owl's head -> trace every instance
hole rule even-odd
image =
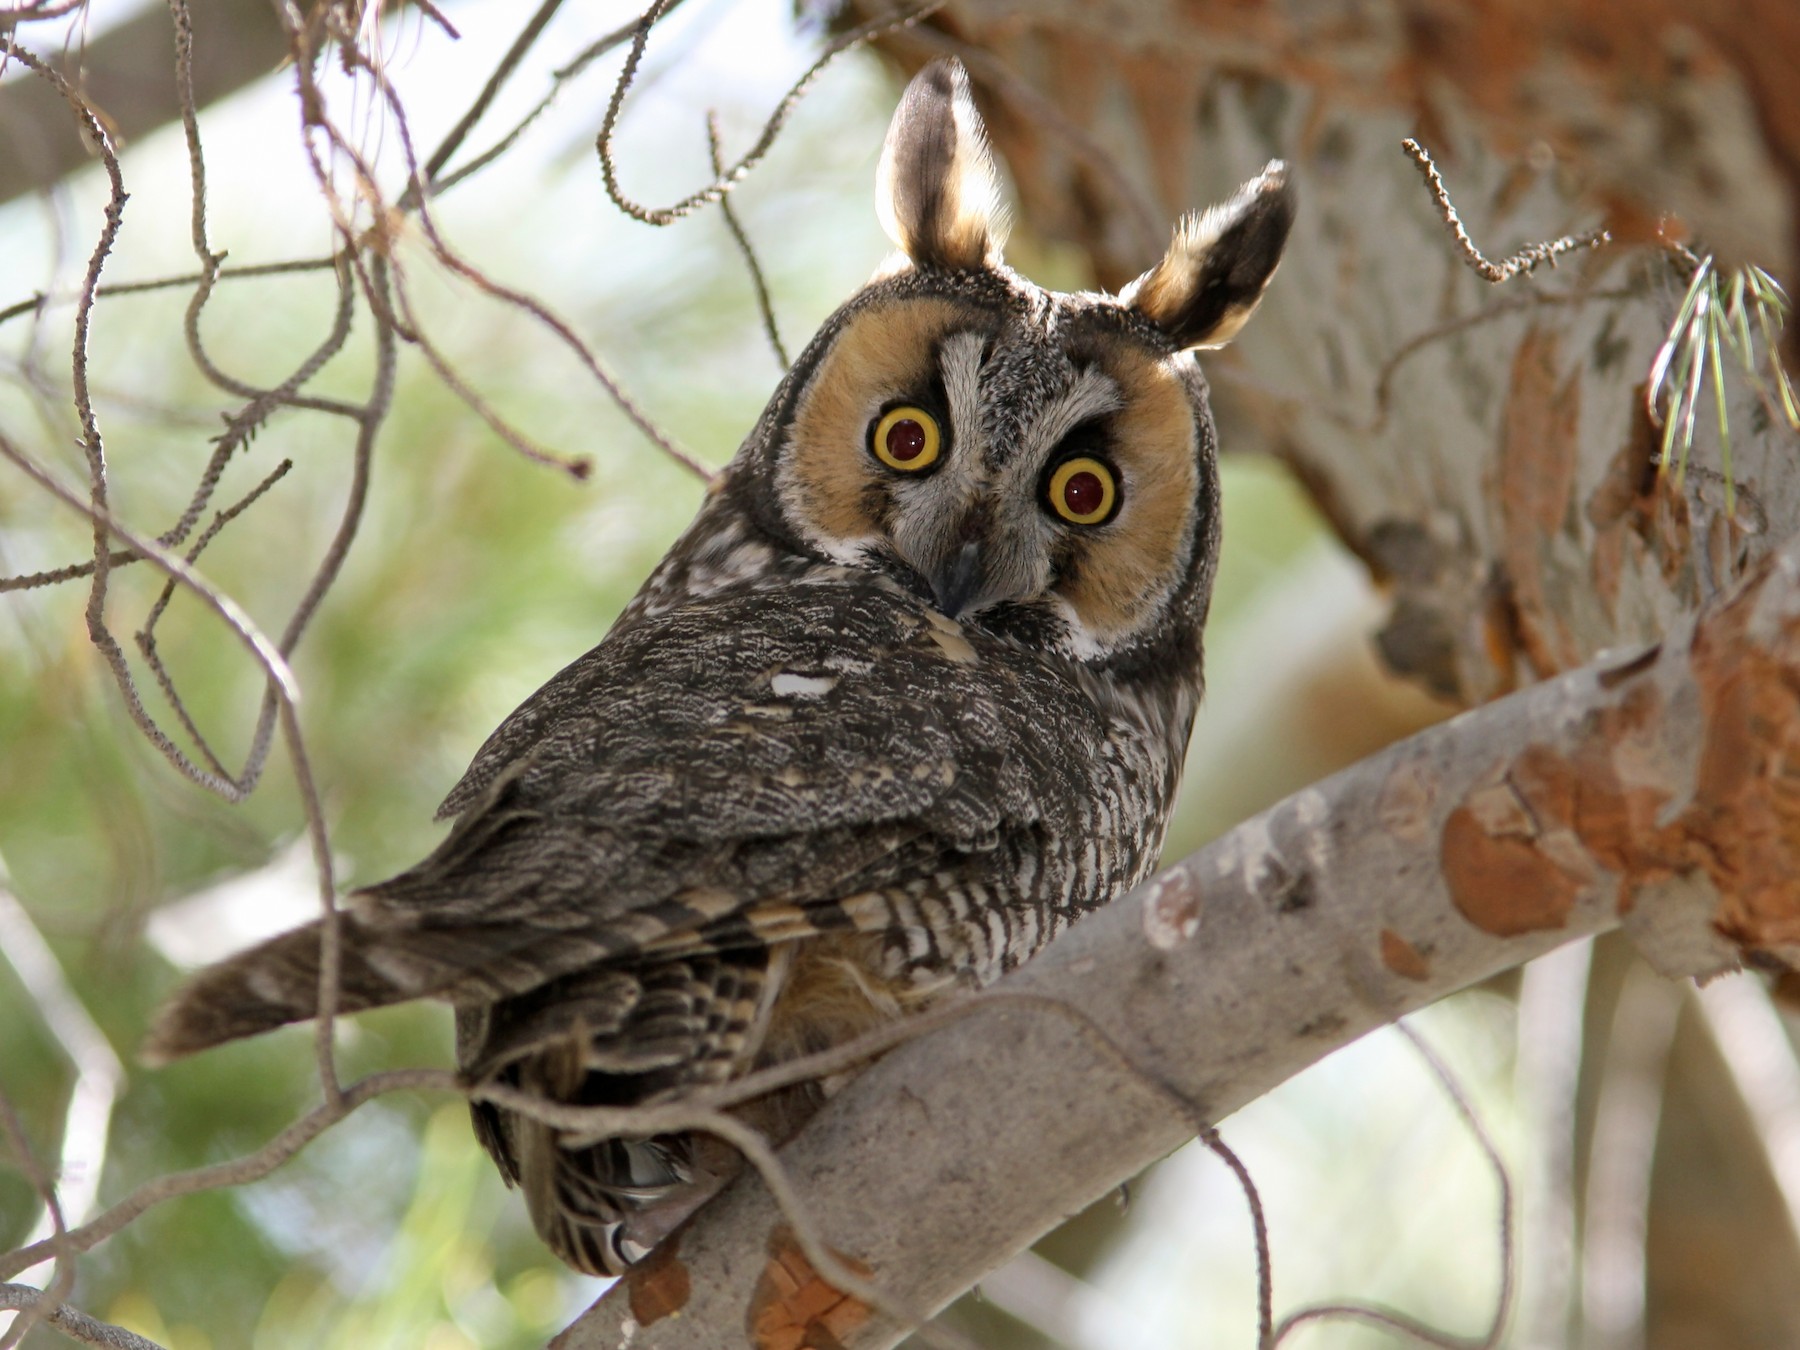
[[[888,573],[959,621],[1119,674],[1135,667],[1198,675],[1199,644],[1219,547],[1218,487],[1213,424],[1194,349],[1225,344],[1253,312],[1276,266],[1296,208],[1284,165],[1273,163],[1225,204],[1182,220],[1164,259],[1118,295],[1046,292],[1006,267],[995,170],[961,64],[943,59],[925,68],[906,90],[887,137],[878,173],[877,210],[898,252],[864,289],[832,316],[796,363],[733,471],[748,475],[764,525],[816,556]]]

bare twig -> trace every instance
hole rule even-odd
[[[582,455],[565,455],[540,445],[501,416],[456,370],[422,330],[412,307],[403,270],[395,267],[393,293],[399,305],[402,330],[408,334],[409,340],[424,356],[439,380],[506,444],[527,460],[562,471],[578,481],[589,477],[593,469],[592,458]],[[682,452],[675,452],[682,462],[692,467],[698,465]]]
[[[61,1304],[59,1296],[21,1284],[0,1284],[0,1307],[23,1310],[14,1327],[30,1325],[29,1319],[40,1317],[52,1328],[76,1341],[110,1350],[163,1350],[157,1343],[124,1328],[99,1320]]]
[[[290,260],[271,263],[218,268],[217,276],[221,279],[232,279],[294,274],[330,269],[340,263],[336,255],[321,258]],[[190,273],[135,282],[101,284],[96,291],[97,298],[103,299],[134,294],[143,294],[193,285],[202,280],[204,273]],[[0,308],[0,324],[24,315],[36,315],[52,304],[72,303],[79,297],[75,294],[59,295],[38,292],[28,299]]]
[[[47,1240],[55,1263],[53,1275],[47,1291],[52,1302],[60,1301],[73,1285],[73,1271],[68,1259],[70,1249],[64,1213],[56,1185],[38,1161],[9,1097],[0,1090],[0,1132],[4,1133],[20,1168],[39,1195],[52,1230]],[[37,1306],[27,1306],[0,1338],[0,1347],[10,1348],[20,1343],[44,1313]]]
[[[95,521],[99,529],[117,534],[148,560],[199,597],[214,612],[260,664],[269,680],[270,696],[278,699],[284,740],[296,775],[318,872],[323,910],[319,1048],[321,1076],[329,1102],[337,1092],[330,1037],[336,1002],[336,891],[327,832],[297,717],[298,686],[281,650],[276,649],[234,602],[199,576],[186,562],[120,524],[91,499],[85,500],[45,472],[0,434],[0,454],[12,461],[46,490]],[[210,785],[230,800],[242,795],[237,783],[220,779],[190,762],[150,720],[127,676],[121,686],[136,721],[195,781]]]
[[[339,1100],[321,1105],[296,1120],[262,1148],[243,1157],[161,1177],[144,1184],[88,1222],[69,1230],[63,1240],[71,1250],[84,1253],[121,1230],[143,1213],[171,1199],[225,1187],[248,1184],[270,1174],[326,1130],[365,1103],[382,1094],[398,1091],[461,1091],[453,1076],[443,1071],[416,1069],[380,1072],[343,1087]],[[0,1256],[0,1279],[6,1279],[56,1253],[57,1241],[41,1241]]]
[[[458,29],[432,0],[412,0],[422,13],[446,35],[453,40],[459,40],[461,35]]]
[[[101,272],[119,232],[126,198],[117,153],[99,117],[74,87],[50,66],[6,38],[6,53],[49,82],[65,100],[101,157],[110,186],[103,225],[87,265],[76,306],[71,367],[74,406],[82,429],[82,448],[88,467],[93,546],[92,580],[85,614],[90,641],[103,655],[138,724],[176,764],[190,764],[147,715],[137,697],[122,651],[106,626],[104,614],[111,553],[107,530],[107,474],[104,447],[88,387],[87,362],[91,321]],[[0,448],[24,466],[8,444],[0,443]]]
[[[103,508],[63,485],[20,451],[9,439],[0,433],[0,456],[10,460],[48,492],[127,541],[135,552],[181,582],[220,617],[288,700],[297,696],[298,687],[282,653],[274,647],[236,603],[197,574],[183,560],[113,519]],[[239,800],[243,794],[238,785],[199,768],[163,733],[142,705],[128,671],[123,671],[119,680],[129,714],[148,739],[188,778],[230,800]],[[121,668],[124,653],[117,652]]]
[[[282,653],[273,651],[238,607],[202,581],[182,562],[167,554],[163,546],[140,539],[109,516],[105,451],[87,380],[88,337],[101,270],[116,238],[126,198],[117,158],[96,115],[60,75],[33,56],[8,42],[7,49],[54,85],[70,105],[101,152],[111,188],[104,225],[89,262],[77,301],[71,364],[74,405],[83,430],[82,443],[89,470],[87,502],[81,502],[0,436],[0,450],[44,486],[90,516],[94,535],[93,560],[88,569],[91,582],[86,612],[89,641],[101,652],[135,723],[171,764],[195,782],[235,801],[247,791],[242,783],[199,767],[164,733],[142,704],[123,652],[104,620],[113,550],[109,546],[109,531],[130,543],[140,556],[150,557],[203,596],[249,647],[290,701],[297,693]],[[212,471],[202,481],[202,493],[209,492]]]
[[[139,536],[113,518],[90,499],[84,499],[23,454],[10,440],[0,433],[0,455],[11,461],[53,496],[96,521],[100,527],[128,541],[137,556],[145,558],[196,595],[215,612],[259,664],[282,699],[290,703],[298,698],[298,686],[282,652],[274,646],[232,599],[208,583],[183,560],[152,541]],[[127,701],[140,719],[140,727],[168,754],[177,755],[189,776],[231,800],[241,794],[236,783],[217,779],[192,765],[148,719],[127,679]]]
[[[785,372],[791,364],[780,335],[767,283],[753,247],[733,206],[730,197],[726,196],[718,202],[726,224],[744,259],[750,275],[764,329],[779,364]],[[709,111],[706,121],[711,166],[716,177],[723,172],[717,115]]]
[[[494,281],[450,248],[438,231],[427,203],[420,202],[419,222],[437,260],[486,294],[524,312],[553,333],[581,361],[614,402],[649,440],[671,458],[706,482],[713,473],[652,421],[589,347],[566,322],[536,298]],[[579,480],[589,476],[593,462],[582,456],[563,457],[537,446],[507,424],[458,377],[419,330],[411,311],[401,272],[396,263],[394,291],[405,319],[403,330],[420,347],[439,374],[458,396],[507,442],[529,458],[561,468]],[[365,66],[395,121],[412,184],[420,180],[406,113],[390,82],[379,70]]]
[[[1202,1118],[1197,1109],[1190,1107],[1190,1115],[1194,1118],[1199,1138],[1208,1149],[1221,1159],[1234,1176],[1246,1200],[1252,1223],[1252,1234],[1257,1276],[1257,1343],[1260,1350],[1271,1350],[1275,1343],[1273,1323],[1273,1283],[1271,1250],[1266,1216],[1259,1192],[1247,1167],[1235,1152],[1227,1146],[1219,1132]]]
[[[192,28],[186,0],[167,0],[175,32],[175,56],[178,102],[190,167],[190,228],[193,251],[200,262],[201,273],[184,318],[184,334],[191,357],[205,376],[219,387],[243,397],[252,397],[259,391],[227,375],[214,364],[201,339],[199,329],[200,318],[215,287],[222,256],[211,250],[207,232],[205,167],[192,84]]]
[[[1599,247],[1611,241],[1610,233],[1603,228],[1529,245],[1496,264],[1483,255],[1465,229],[1430,155],[1417,140],[1408,137],[1401,143],[1425,179],[1444,222],[1468,265],[1490,283],[1502,283],[1521,273],[1528,273],[1545,263],[1555,266],[1560,257],[1569,253]]]
[[[509,150],[531,125],[551,107],[563,85],[586,69],[595,61],[628,41],[637,30],[638,21],[634,20],[613,30],[585,48],[570,61],[553,71],[550,88],[533,108],[497,141],[460,168],[449,174],[429,181],[432,197],[441,196],[452,187],[489,165]],[[684,0],[672,0],[662,13],[665,19],[679,7]]]
[[[1271,1347],[1278,1346],[1293,1331],[1308,1323],[1330,1320],[1358,1321],[1378,1326],[1439,1350],[1494,1350],[1500,1343],[1511,1306],[1516,1275],[1516,1255],[1514,1247],[1512,1182],[1504,1161],[1470,1100],[1444,1062],[1418,1032],[1402,1021],[1394,1024],[1396,1030],[1409,1041],[1451,1101],[1452,1106],[1477,1143],[1495,1175],[1499,1193],[1498,1239],[1501,1251],[1501,1277],[1494,1315],[1485,1334],[1478,1338],[1459,1337],[1437,1330],[1403,1313],[1364,1303],[1335,1303],[1310,1306],[1285,1316],[1272,1338]]]
[[[89,0],[37,0],[37,2],[16,6],[0,7],[0,30],[28,21],[37,21],[62,17],[83,9]]]
[[[612,143],[623,102],[634,80],[651,30],[670,6],[670,0],[655,0],[640,20],[595,142],[607,195],[618,209],[639,222],[656,225],[669,225],[730,193],[773,147],[791,113],[822,72],[839,54],[884,35],[911,27],[940,8],[947,0],[930,0],[864,24],[831,42],[776,106],[751,149],[729,169],[716,174],[712,183],[666,208],[648,208],[625,196],[618,183]]]
[[[222,777],[232,777],[190,714],[158,652],[155,640],[155,629],[175,594],[176,584],[172,579],[166,581],[136,638],[138,648],[175,713],[214,773]],[[292,460],[284,460],[249,493],[234,505],[216,514],[214,520],[186,553],[185,559],[191,565],[226,525],[251,506],[292,469]]]
[[[431,190],[444,167],[489,107],[501,88],[517,67],[562,5],[563,0],[541,0],[540,5],[516,37],[473,102],[443,139],[427,161],[421,174],[410,183],[397,204],[401,211],[411,210],[423,192]]]

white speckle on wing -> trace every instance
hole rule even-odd
[[[251,966],[245,974],[245,986],[253,997],[273,1006],[283,1006],[287,1001],[287,993],[284,983],[274,971],[264,967]]]
[[[809,675],[786,671],[780,671],[771,678],[771,691],[779,697],[820,698],[832,690],[838,682],[838,677],[833,675]]]

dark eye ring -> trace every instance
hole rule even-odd
[[[938,461],[942,450],[942,435],[936,418],[921,408],[911,405],[899,405],[888,410],[877,421],[871,434],[870,444],[872,453],[886,467],[901,473],[915,473],[931,467]]]

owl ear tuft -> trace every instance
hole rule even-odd
[[[975,107],[964,67],[954,58],[938,58],[922,69],[907,86],[888,131],[877,175],[876,205],[884,230],[899,249],[916,264],[970,270],[998,259],[1006,231],[997,178],[984,127]]]
[[[1175,229],[1170,249],[1159,263],[1124,289],[1120,300],[1166,332],[1183,348],[1221,347],[1230,341],[1254,312],[1278,264],[1296,212],[1296,196],[1285,164],[1277,159],[1224,203],[1184,217]]]

